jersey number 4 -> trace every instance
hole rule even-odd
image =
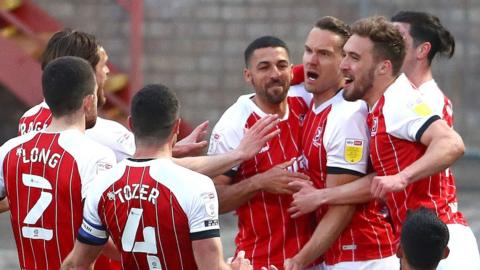
[[[42,191],[40,197],[33,207],[27,214],[23,222],[25,224],[31,225],[36,224],[47,208],[50,204],[52,200],[52,194],[49,192]],[[40,227],[22,226],[22,235],[26,238],[36,239],[51,240],[53,236],[53,230]],[[29,174],[22,174],[22,182],[25,186],[34,188],[38,188],[46,190],[52,190],[51,184],[48,180],[43,177]]]
[[[154,227],[149,226],[143,229],[143,236],[144,242],[135,242],[135,238],[139,225],[143,213],[143,209],[139,208],[131,208],[126,222],[122,236],[122,247],[124,251],[129,252],[139,252],[143,253],[156,254],[157,252],[156,240]],[[147,255],[147,260],[149,265],[149,269],[161,270],[162,268],[159,260],[157,256]]]

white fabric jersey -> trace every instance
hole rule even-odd
[[[98,180],[92,186],[92,190],[86,198],[84,210],[84,219],[97,226],[105,228],[100,218],[98,210],[98,205],[101,198],[105,191],[124,176],[126,167],[150,167],[149,173],[149,177],[153,179],[170,190],[178,201],[183,211],[187,215],[191,234],[208,230],[219,229],[218,218],[218,199],[215,188],[211,179],[206,176],[177,165],[169,159],[164,159],[156,159],[144,162],[136,162],[127,159],[118,164],[112,169],[98,176]],[[205,194],[212,194],[214,197],[205,198]],[[89,225],[84,222],[84,226],[91,226]],[[93,236],[98,236],[92,233]]]
[[[126,128],[122,125],[115,121],[110,120],[99,117],[97,117],[97,121],[94,127],[86,130],[85,134],[90,138],[95,141],[111,149],[115,154],[118,163],[126,158],[133,156],[135,149],[134,138],[133,133]]]
[[[88,187],[99,172],[109,169],[116,163],[114,154],[111,150],[88,138],[84,134],[77,130],[67,130],[59,133],[58,144],[75,158],[81,179],[82,187],[81,193],[83,198],[85,198]],[[51,134],[51,133],[39,131],[40,132],[31,132],[21,136],[13,138],[5,143],[0,149],[0,163],[2,165],[6,154],[14,148],[30,140],[36,135],[40,133]],[[0,197],[4,197],[5,194],[3,174],[3,166],[0,166]],[[70,175],[70,172],[60,172],[66,174]],[[53,162],[53,157],[49,161]],[[21,153],[17,153],[19,156]]]
[[[416,135],[420,128],[436,114],[429,104],[420,93],[413,88],[411,83],[403,73],[396,81],[395,83],[388,88],[384,94],[385,100],[385,105],[383,108],[383,113],[385,117],[386,132],[398,138],[414,142],[417,141]]]
[[[429,106],[433,110],[434,114],[438,115],[443,118],[443,112],[445,104],[445,95],[441,90],[436,83],[434,79],[433,79],[424,83],[418,87],[418,89]],[[447,107],[450,117],[453,113],[453,108],[450,102]]]
[[[317,115],[322,112],[325,108],[331,106],[331,110],[328,114],[322,142],[327,155],[327,167],[333,167],[352,170],[365,174],[367,169],[369,148],[369,137],[366,119],[368,113],[368,109],[366,103],[360,100],[353,102],[349,102],[343,99],[343,90],[337,93],[334,97],[315,108],[312,106],[313,113]],[[361,149],[362,151],[359,158],[357,153],[351,154],[357,149]]]

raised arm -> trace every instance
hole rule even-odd
[[[189,157],[174,160],[177,164],[206,175],[213,177],[217,176],[228,171],[233,167],[250,158],[257,154],[264,145],[268,141],[279,133],[279,130],[273,130],[279,118],[275,115],[269,115],[260,120],[251,128],[245,131],[245,133],[237,148],[224,154],[211,156]]]

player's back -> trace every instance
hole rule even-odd
[[[23,269],[59,269],[62,260],[66,257],[73,247],[78,229],[82,221],[82,198],[89,180],[93,179],[97,171],[110,167],[114,161],[113,154],[106,149],[85,137],[79,130],[68,130],[59,133],[35,132],[9,140],[1,149],[0,156],[1,166],[0,176],[4,180],[7,197],[10,205],[12,227],[16,242],[20,264]]]
[[[209,234],[218,232],[218,206],[217,199],[212,181],[207,177],[176,165],[170,159],[138,160],[128,159],[120,163],[112,170],[102,177],[102,182],[96,182],[97,192],[92,196],[96,199],[87,198],[85,219],[100,220],[106,227],[116,246],[121,253],[123,269],[197,269],[191,244],[192,240],[210,238]],[[89,218],[90,213],[96,217]]]
[[[18,131],[18,135],[23,135],[30,132],[35,131],[43,130],[50,124],[52,119],[52,115],[50,110],[48,106],[45,102],[43,102],[33,107],[26,112],[22,116],[19,121]]]

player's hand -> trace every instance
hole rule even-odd
[[[303,270],[304,268],[300,262],[299,262],[294,258],[289,258],[291,259],[286,259],[284,262],[284,269],[287,270]]]
[[[203,150],[209,143],[203,139],[206,135],[209,123],[206,121],[199,125],[187,136],[181,140],[176,143],[173,148],[173,156],[178,158],[179,157],[191,156],[200,154]]]
[[[234,270],[249,270],[253,269],[253,268],[249,260],[245,258],[245,253],[243,250],[238,252],[236,257],[234,259],[233,257],[229,258],[228,257],[227,264],[229,264],[232,268]]]
[[[306,175],[302,173],[294,172],[287,170],[288,167],[293,165],[296,159],[292,159],[292,160],[275,166],[268,170],[255,176],[255,183],[259,184],[261,190],[271,193],[278,194],[292,194],[298,189],[294,186],[290,186],[289,183],[296,181],[308,183],[311,183],[310,178]]]
[[[372,194],[375,198],[384,198],[388,192],[395,192],[399,191],[404,190],[409,183],[408,178],[402,172],[395,175],[385,176],[377,176],[373,177],[371,184],[370,190]]]
[[[319,196],[321,197],[324,190],[320,189],[316,189],[312,184],[308,184],[304,182],[298,182],[296,181],[289,184],[291,186],[293,186],[299,189],[296,193],[293,194],[293,200],[290,207],[288,211],[291,215],[292,218],[296,218],[308,213],[315,211],[320,206],[317,202]]]
[[[259,120],[250,128],[245,130],[244,136],[240,142],[238,147],[234,151],[238,152],[242,160],[247,160],[253,158],[269,140],[276,136],[280,133],[280,130],[275,128],[278,122],[278,115],[267,115]]]

